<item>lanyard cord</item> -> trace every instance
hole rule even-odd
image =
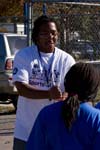
[[[50,75],[53,62],[54,58],[55,50],[54,50],[51,62],[48,70],[46,68],[43,62],[43,61],[40,51],[38,49],[38,53],[40,60],[41,64],[45,73],[45,76],[47,84],[49,83],[49,75]]]

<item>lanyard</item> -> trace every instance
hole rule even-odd
[[[54,58],[55,51],[54,51],[52,56],[50,57],[52,57],[51,62],[49,66],[48,71],[46,68],[43,61],[40,51],[38,49],[38,53],[41,64],[43,68],[46,80],[47,84],[49,84],[49,78],[51,71]]]

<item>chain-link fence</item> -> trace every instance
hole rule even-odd
[[[93,60],[100,59],[100,3],[93,3],[95,4],[89,3],[84,4],[82,3],[45,3],[45,4],[42,2],[35,2],[33,3],[32,4],[32,22],[33,24],[34,20],[42,14],[45,13],[55,18],[59,26],[60,36],[59,35],[59,40],[57,46],[58,46],[62,49],[72,54],[76,60],[83,59],[88,59]],[[15,17],[15,18],[12,18],[12,22],[17,23],[19,19]],[[24,18],[20,18],[22,22],[29,21]]]
[[[45,3],[45,13],[55,18],[60,28],[60,35],[59,39],[58,46],[64,50],[67,51],[73,55],[77,60],[80,59],[91,59],[95,60],[100,58],[100,4],[94,5],[96,4],[85,4],[79,3],[81,4],[75,3]],[[44,4],[42,3],[33,3],[33,20],[41,14],[43,13],[43,9]]]

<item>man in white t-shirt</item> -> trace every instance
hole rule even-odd
[[[54,20],[47,16],[42,15],[34,22],[34,27],[32,33],[32,39],[34,43],[32,46],[24,48],[17,53],[14,60],[13,79],[14,83],[17,88],[19,93],[18,106],[17,105],[16,122],[14,136],[14,141],[13,150],[25,150],[25,146],[32,128],[35,120],[38,114],[43,107],[52,103],[60,100],[64,100],[67,96],[67,93],[64,92],[64,79],[65,75],[73,64],[75,63],[75,61],[72,56],[65,52],[55,47],[58,37],[58,33],[57,26]]]

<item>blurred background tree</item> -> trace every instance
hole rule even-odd
[[[11,1],[4,0],[0,0],[0,17],[5,16],[22,16],[23,14],[23,5],[24,1],[22,0],[9,0]]]

